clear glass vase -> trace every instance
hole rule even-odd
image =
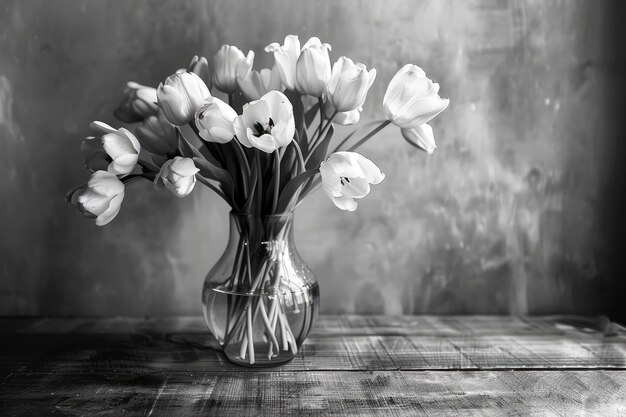
[[[319,302],[319,288],[314,274],[302,260],[295,247],[293,235],[293,213],[261,216],[230,212],[230,235],[226,250],[206,277],[202,293],[204,317],[209,328],[230,361],[240,365],[261,367],[275,365],[289,361],[295,356],[317,317]]]

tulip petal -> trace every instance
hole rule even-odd
[[[437,147],[434,138],[433,130],[431,126],[427,124],[423,124],[415,128],[407,129],[403,128],[401,131],[402,135],[407,142],[430,155],[434,152]]]
[[[358,204],[354,199],[348,198],[337,198],[333,197],[331,200],[335,205],[337,207],[342,210],[352,212],[356,210],[358,206]]]
[[[273,135],[269,134],[264,134],[257,137],[252,134],[252,130],[248,128],[248,139],[253,146],[258,149],[267,153],[274,152],[279,146],[276,141]]]
[[[107,224],[113,220],[117,215],[119,213],[124,196],[124,191],[111,199],[108,206],[106,210],[96,217],[95,224],[99,226],[103,226]]]

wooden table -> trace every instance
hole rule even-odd
[[[626,329],[605,319],[566,317],[519,319],[485,316],[453,317],[414,316],[349,316],[322,316],[297,357],[291,363],[271,369],[247,369],[230,364],[210,340],[201,318],[0,319],[0,416],[84,415],[215,416],[291,415],[295,416],[358,415],[411,416],[423,414],[447,414],[463,416],[469,414],[626,415]]]

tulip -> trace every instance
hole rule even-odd
[[[208,87],[200,77],[194,73],[184,72],[177,72],[166,79],[165,83],[161,83],[157,89],[157,95],[159,107],[169,122],[175,125],[184,125],[194,118],[196,112],[205,101],[205,99],[211,96]]]
[[[247,58],[240,49],[234,46],[227,45],[223,45],[216,54],[214,60],[214,68],[213,83],[216,88],[225,93],[229,94],[235,92],[237,88],[237,70],[240,63],[247,61],[251,68],[254,57],[254,52],[249,50]]]
[[[115,117],[121,121],[127,123],[132,123],[142,121],[147,117],[151,115],[156,115],[158,110],[156,89],[151,87],[141,85],[135,82],[128,82],[124,91],[125,99],[114,112]]]
[[[74,205],[76,205],[84,216],[90,218],[95,218],[95,225],[102,226],[108,224],[119,212],[124,196],[125,185],[118,179],[116,175],[106,171],[95,171],[85,186],[71,192],[66,198]]]
[[[100,135],[98,136],[91,136],[84,139],[81,148],[81,150],[86,160],[86,167],[93,172],[100,170],[105,170],[116,175],[127,175],[132,172],[137,163],[141,146],[139,142],[135,136],[125,128],[115,129],[104,123],[96,121],[90,124],[90,128]]]
[[[233,139],[235,132],[233,126],[233,122],[238,114],[225,102],[215,97],[210,97],[205,105],[200,108],[196,117],[196,124],[200,137],[206,141],[220,143],[226,143]]]
[[[407,142],[430,155],[434,152],[437,147],[435,143],[433,131],[432,127],[428,124],[423,124],[415,128],[401,128],[401,134]]]
[[[331,67],[329,53],[331,46],[327,43],[322,44],[319,38],[313,37],[307,41],[303,47],[296,64],[296,75],[295,90],[301,94],[307,94],[316,97],[321,97],[325,90],[327,84],[331,77]]]
[[[331,78],[326,89],[327,97],[339,112],[351,111],[363,106],[368,91],[376,77],[376,69],[371,69],[368,73],[366,65],[359,63],[355,63],[350,59],[343,56],[333,65]]]
[[[164,188],[168,189],[171,193],[180,198],[184,197],[191,193],[196,182],[195,174],[199,172],[191,158],[185,158],[178,156],[165,162],[162,166],[154,181],[155,187],[160,190]]]
[[[296,67],[298,59],[300,55],[300,43],[298,37],[295,35],[287,35],[282,46],[276,42],[272,43],[265,48],[265,51],[274,54],[275,64],[278,70],[282,84],[291,90],[295,90],[296,80]]]
[[[211,85],[211,79],[209,71],[208,62],[206,58],[202,57],[194,56],[191,60],[186,72],[192,72],[199,76],[205,83],[210,91]]]
[[[331,154],[328,159],[320,164],[320,172],[323,191],[340,210],[355,211],[358,205],[356,200],[365,197],[370,191],[370,184],[378,184],[384,180],[385,176],[373,162],[359,154],[354,152],[346,152],[342,151]]]
[[[237,79],[238,85],[242,92],[248,100],[252,101],[260,99],[266,93],[273,90],[282,90],[282,84],[278,70],[276,66],[271,69],[263,69],[260,71],[253,70],[242,63],[239,67],[240,71],[238,72]]]
[[[281,147],[287,146],[292,140],[295,133],[295,123],[292,105],[286,96],[278,91],[270,91],[256,101],[251,102],[243,106],[243,114],[234,119],[234,129],[238,140],[248,148],[255,147],[265,152],[270,153]]]
[[[426,123],[446,109],[449,103],[449,99],[442,99],[439,95],[439,85],[428,78],[421,68],[412,64],[407,64],[396,73],[389,84],[383,100],[383,108],[387,119],[401,128],[414,128]]]
[[[178,140],[175,127],[166,118],[161,110],[157,116],[150,116],[144,121],[143,125],[137,128],[136,134],[141,144],[146,150],[155,155],[168,156],[175,154],[178,146]]]
[[[327,118],[331,118],[334,113],[335,115],[332,121],[342,125],[352,125],[358,123],[360,119],[361,113],[363,110],[362,106],[353,110],[345,112],[339,112],[335,113],[335,108],[330,101],[326,100],[324,103],[325,113]]]

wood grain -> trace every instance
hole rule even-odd
[[[317,326],[294,361],[278,368],[250,369],[230,364],[209,337],[200,318],[108,319],[0,319],[0,416],[60,415],[214,415],[218,416],[267,415],[323,416],[328,415],[363,415],[480,414],[484,412],[518,414],[575,415],[579,414],[618,415],[626,410],[626,333],[621,326],[603,319],[560,317],[519,320],[507,317],[359,316],[321,316]]]

